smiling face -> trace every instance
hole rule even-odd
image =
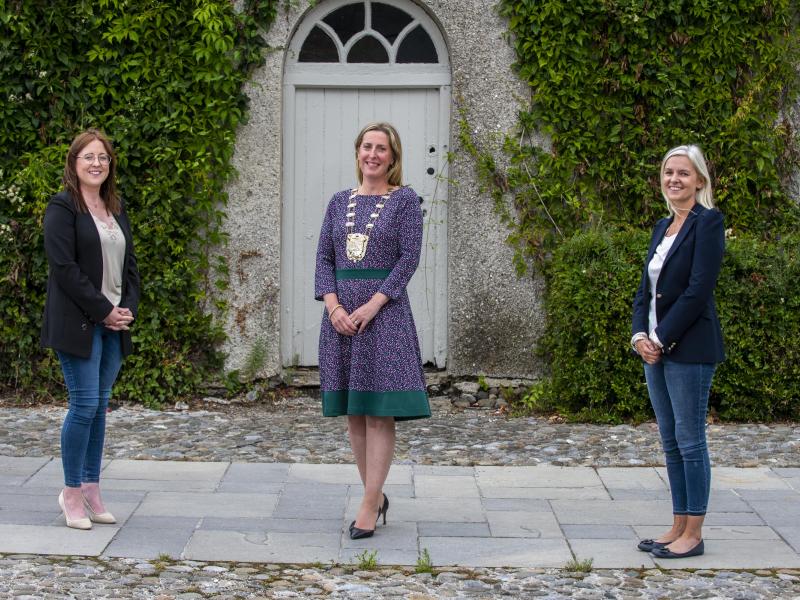
[[[661,184],[663,194],[673,206],[682,207],[690,207],[694,204],[697,191],[703,188],[705,184],[702,177],[698,173],[690,159],[684,155],[676,155],[669,158],[664,165]]]
[[[357,152],[357,159],[358,165],[364,178],[373,181],[388,181],[388,172],[394,160],[388,135],[382,131],[372,130],[365,133]]]
[[[79,151],[75,161],[75,168],[79,183],[82,191],[98,190],[109,175],[109,163],[100,163],[99,156],[109,154],[103,142],[98,139],[94,139],[85,146]],[[90,162],[82,158],[88,155],[93,155],[94,160]]]

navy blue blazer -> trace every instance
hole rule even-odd
[[[668,253],[656,284],[656,313],[658,324],[655,331],[663,346],[663,352],[673,361],[686,363],[718,363],[725,359],[722,335],[713,293],[721,266],[725,246],[723,216],[719,211],[694,205]],[[651,295],[647,267],[673,218],[659,219],[654,228],[640,284],[633,302],[632,333],[650,332],[648,318]]]
[[[100,324],[113,308],[113,304],[101,293],[103,265],[100,237],[91,214],[78,212],[70,194],[64,191],[53,196],[46,209],[44,219],[44,244],[49,266],[46,301],[41,332],[42,347],[49,347],[85,358],[91,355],[94,324]],[[119,306],[130,309],[137,316],[140,284],[129,221],[123,209],[120,215],[114,215],[126,240],[122,277],[122,295]],[[132,351],[131,331],[120,331],[123,357]]]

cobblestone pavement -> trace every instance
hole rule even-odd
[[[555,570],[450,569],[417,574],[409,569],[379,567],[373,570],[338,567],[216,563],[202,563],[191,561],[141,561],[133,559],[85,559],[15,555],[0,557],[0,597],[21,600],[56,598],[99,598],[181,600],[248,598],[342,598],[365,599],[403,598],[421,600],[437,598],[612,599],[668,599],[705,598],[747,600],[800,598],[800,571],[791,570],[744,572],[718,571],[672,571],[598,570],[590,573]]]
[[[343,420],[320,418],[319,401],[309,397],[294,397],[257,405],[207,405],[205,410],[158,412],[135,406],[119,408],[109,414],[106,441],[107,458],[158,459],[206,461],[352,463]],[[484,409],[457,409],[446,396],[431,399],[433,418],[398,424],[397,464],[468,465],[533,465],[545,463],[561,466],[660,466],[664,464],[655,423],[613,426],[553,423],[544,418],[512,418]],[[714,466],[758,467],[800,467],[800,424],[755,425],[751,424],[710,424],[707,431]],[[60,430],[65,408],[50,405],[31,408],[4,407],[0,414],[0,454],[10,456],[40,456],[59,455]]]
[[[715,598],[749,600],[780,598],[800,600],[800,571],[723,571],[597,570],[585,574],[568,570],[437,569],[431,574],[417,574],[407,569],[382,567],[370,572],[342,566],[205,563],[189,561],[146,561],[130,559],[0,555],[0,598],[151,598],[188,600],[242,598],[450,598],[620,598]],[[351,463],[342,420],[320,418],[317,399],[295,396],[264,404],[193,406],[192,410],[157,412],[133,406],[123,407],[109,414],[106,456],[116,458],[216,461]],[[433,419],[399,424],[397,462],[442,465],[531,465],[543,463],[567,466],[635,466],[663,464],[655,424],[608,426],[555,423],[545,418],[510,418],[487,410],[455,409],[446,396],[432,399]],[[800,425],[711,424],[707,432],[714,466],[800,466]],[[16,409],[6,404],[0,412],[0,456],[42,456],[59,454],[59,432],[65,409],[55,405]]]

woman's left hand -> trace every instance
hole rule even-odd
[[[662,353],[660,348],[651,340],[644,338],[637,341],[636,346],[637,351],[645,362],[652,365],[660,361]]]
[[[352,312],[349,316],[354,325],[358,328],[358,333],[363,332],[366,327],[372,320],[388,299],[387,297],[382,294],[378,293],[366,303],[362,305]]]

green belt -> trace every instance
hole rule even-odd
[[[390,274],[391,270],[387,269],[336,269],[336,280],[346,280],[369,279],[385,279]]]

